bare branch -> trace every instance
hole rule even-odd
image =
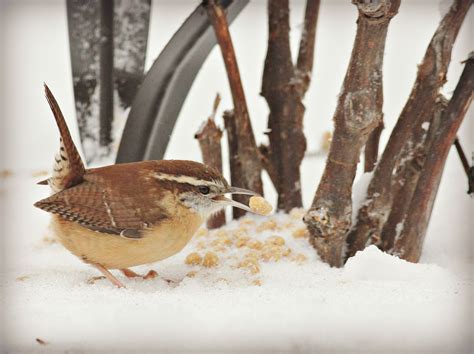
[[[316,28],[319,12],[320,0],[307,0],[306,3],[304,23],[300,43],[296,68],[296,78],[298,79],[296,85],[301,97],[303,97],[309,86],[311,79],[312,67],[313,69]]]
[[[469,177],[469,172],[470,168],[469,163],[461,145],[461,144],[457,136],[454,142],[455,147],[461,161],[463,168],[464,169],[467,176]]]
[[[241,160],[239,156],[238,151],[239,138],[235,120],[234,111],[230,110],[229,111],[225,111],[223,115],[225,127],[227,133],[229,152],[229,158],[231,178],[231,184],[235,186],[240,186],[245,184],[243,177]],[[246,214],[246,212],[239,208],[233,208],[233,217],[236,219]],[[243,195],[234,195],[233,199],[242,203],[247,204],[249,198]]]
[[[365,158],[364,161],[364,172],[371,172],[374,168],[378,159],[379,146],[380,136],[384,128],[383,119],[376,128],[372,131],[370,135],[365,146],[364,153]]]
[[[412,139],[414,128],[430,122],[432,116],[439,90],[446,81],[446,74],[451,58],[452,47],[467,12],[473,0],[455,0],[449,12],[445,15],[432,38],[422,62],[419,66],[416,80],[409,98],[399,118],[381,158],[374,171],[374,175],[368,187],[367,200],[359,211],[356,225],[352,229],[348,237],[348,257],[354,255],[356,251],[363,249],[370,238],[374,238],[373,243],[381,238],[381,230],[388,217],[391,207],[393,198],[391,181],[393,171],[399,163],[403,146],[414,146]]]
[[[401,158],[402,164],[398,167],[392,183],[392,187],[393,201],[391,210],[387,220],[382,229],[381,236],[381,240],[372,238],[372,242],[377,244],[380,242],[381,248],[385,251],[391,250],[397,237],[401,231],[401,226],[406,217],[416,187],[424,166],[427,155],[433,147],[432,142],[439,127],[442,115],[446,108],[449,102],[441,94],[436,105],[429,127],[426,125],[418,127],[415,132],[417,145],[405,150],[402,154],[403,158]]]
[[[390,19],[397,13],[400,1],[379,0],[376,7],[372,1],[370,6],[361,0],[356,2],[359,12],[357,24],[357,32],[349,65],[334,117],[335,129],[326,166],[311,207],[303,219],[310,232],[312,242],[322,259],[333,266],[341,266],[343,262],[343,248],[345,241],[345,236],[351,225],[352,202],[351,198],[352,186],[361,150],[365,144],[371,131],[380,124],[382,117],[382,67],[386,36]],[[378,10],[374,11],[374,5]]]
[[[267,53],[265,63],[262,86],[262,94],[265,98],[270,109],[268,126],[269,130],[268,134],[270,142],[269,146],[262,149],[265,153],[263,162],[272,179],[278,194],[278,208],[288,211],[295,207],[302,207],[300,173],[300,165],[306,149],[306,141],[303,131],[303,118],[305,109],[302,100],[310,82],[314,49],[314,42],[319,4],[319,0],[308,0],[306,6],[304,28],[301,40],[297,66],[294,67],[291,56],[289,33],[289,0],[270,0],[268,4],[269,32]]]
[[[398,255],[404,259],[413,262],[418,262],[421,252],[424,239],[444,167],[449,151],[455,139],[458,130],[473,98],[474,82],[474,55],[471,53],[463,72],[452,97],[445,111],[432,143],[432,148],[429,152],[407,213],[407,216],[402,229],[400,237],[396,240],[393,253]]]
[[[258,148],[257,148],[251,124],[236,58],[227,22],[225,14],[221,6],[214,0],[209,0],[205,2],[209,19],[214,29],[215,34],[220,47],[227,72],[230,87],[232,94],[234,106],[233,125],[235,128],[235,133],[238,138],[236,142],[236,151],[241,168],[241,184],[235,186],[251,189],[258,193],[263,194],[263,188],[261,178],[261,166]]]
[[[215,123],[215,116],[220,100],[220,96],[217,94],[214,102],[213,111],[211,115],[195,136],[199,143],[203,159],[204,164],[217,169],[222,173],[222,156],[221,145],[222,131]],[[207,227],[210,229],[218,228],[226,223],[224,210],[220,212],[210,217],[207,222]]]

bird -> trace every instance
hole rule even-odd
[[[106,279],[119,288],[125,288],[124,284],[109,271],[117,269],[128,277],[139,276],[130,267],[156,262],[172,256],[182,250],[206,219],[226,206],[232,206],[251,212],[256,212],[244,204],[227,198],[225,194],[241,194],[255,196],[260,195],[250,190],[231,186],[217,169],[189,160],[152,160],[118,164],[95,168],[86,168],[76,147],[58,103],[49,88],[44,84],[45,94],[60,133],[60,148],[55,158],[52,176],[37,184],[50,185],[52,195],[33,204],[38,208],[52,214],[51,226],[57,240],[71,253],[101,272]],[[153,278],[158,274],[151,270],[143,278]]]

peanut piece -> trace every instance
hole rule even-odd
[[[251,239],[249,237],[245,236],[242,236],[238,237],[235,243],[236,247],[240,248],[246,246],[247,242]]]
[[[201,256],[196,252],[192,252],[187,256],[185,260],[185,264],[192,265],[199,265],[201,264],[203,260]]]
[[[263,243],[261,241],[257,240],[249,240],[246,244],[246,246],[252,249],[259,250],[261,250],[263,246]]]
[[[256,213],[262,215],[268,215],[272,211],[272,207],[271,206],[263,197],[257,196],[253,196],[250,198],[249,205],[250,209]]]
[[[281,236],[275,235],[274,236],[268,237],[265,241],[266,244],[273,245],[281,246],[285,245],[285,240]]]
[[[292,236],[295,238],[307,238],[309,236],[306,228],[304,227],[297,229],[293,231]]]
[[[203,262],[203,266],[208,268],[217,266],[219,262],[219,259],[217,255],[213,252],[207,252],[204,257]]]
[[[260,272],[260,266],[258,261],[254,259],[248,258],[246,259],[245,259],[238,264],[238,268],[244,268],[248,270],[251,274],[256,274]]]

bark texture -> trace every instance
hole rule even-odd
[[[238,137],[237,130],[235,120],[235,115],[233,110],[229,110],[224,112],[223,116],[225,127],[227,134],[229,154],[229,159],[231,180],[231,184],[235,186],[240,186],[245,184],[244,177],[242,171],[242,167],[241,160],[238,153],[239,135]],[[233,208],[233,214],[234,220],[246,214],[246,212],[239,208]],[[248,203],[248,198],[243,195],[234,195],[233,199],[242,203]]]
[[[402,230],[402,226],[405,219],[412,200],[413,195],[424,166],[427,155],[433,147],[432,143],[440,123],[448,102],[444,97],[440,95],[438,100],[429,125],[418,126],[415,130],[415,136],[413,140],[417,142],[415,146],[403,151],[401,161],[403,162],[398,167],[392,185],[393,202],[388,218],[382,229],[380,243],[379,247],[385,251],[390,251],[393,247],[396,240]],[[377,241],[372,238],[372,242]]]
[[[215,116],[220,100],[220,96],[217,94],[214,104],[212,114],[201,128],[195,135],[195,137],[199,143],[203,159],[203,163],[218,170],[222,173],[223,172],[222,163],[222,152],[221,145],[222,131],[215,123]],[[219,228],[226,223],[225,214],[223,210],[210,217],[207,222],[207,227],[211,229]]]
[[[384,128],[383,120],[370,134],[365,147],[364,152],[365,159],[364,160],[364,172],[369,172],[373,171],[378,159],[379,146],[380,136]]]
[[[238,66],[226,18],[225,14],[222,8],[216,0],[209,0],[204,2],[206,6],[209,19],[212,25],[219,45],[221,50],[226,69],[233,100],[234,108],[234,114],[227,117],[233,117],[233,122],[229,123],[233,128],[233,132],[228,134],[230,140],[232,134],[235,134],[235,154],[234,158],[238,159],[239,171],[239,176],[238,180],[232,179],[237,172],[231,172],[231,183],[237,187],[247,188],[263,195],[263,188],[261,178],[261,172],[262,168],[259,150],[256,145],[242,85]],[[234,199],[244,203],[248,203],[249,196],[240,196]]]
[[[473,97],[474,83],[474,54],[471,53],[471,57],[467,60],[466,65],[452,97],[443,115],[439,126],[436,130],[432,143],[432,147],[428,154],[421,174],[412,198],[400,236],[396,241],[394,246],[393,253],[408,261],[414,262],[418,262],[420,257],[423,243],[435,199],[445,163],[450,149],[456,137],[456,135]]]
[[[268,126],[269,145],[260,147],[263,160],[263,165],[269,174],[278,193],[278,208],[288,212],[293,208],[302,206],[300,174],[300,167],[306,148],[306,141],[303,131],[303,119],[305,108],[302,101],[310,83],[313,62],[316,27],[320,0],[307,0],[305,14],[304,26],[296,66],[292,62],[289,33],[289,0],[268,0],[268,19],[269,27],[268,48],[265,63],[262,86],[262,93],[268,104],[270,111]]]
[[[361,0],[353,2],[358,6],[359,14],[357,25],[357,32],[349,65],[334,117],[335,129],[325,169],[310,210],[305,215],[304,220],[311,234],[310,239],[323,260],[333,266],[343,266],[343,252],[347,232],[351,225],[352,202],[351,198],[352,186],[361,150],[366,143],[370,133],[381,124],[383,99],[382,86],[382,70],[384,49],[387,31],[391,18],[397,13],[400,1],[391,1],[385,0],[375,1],[369,4]]]
[[[393,201],[392,186],[393,171],[404,161],[400,159],[402,151],[406,152],[412,150],[416,143],[413,139],[415,127],[420,127],[425,123],[429,123],[433,116],[433,112],[440,89],[446,81],[446,75],[454,42],[467,12],[473,0],[455,0],[449,11],[443,18],[429,44],[422,62],[419,66],[415,83],[411,93],[385,148],[381,158],[374,171],[374,175],[368,187],[367,198],[363,207],[359,210],[356,224],[348,235],[348,248],[347,257],[353,256],[358,250],[364,249],[367,243],[378,243],[381,239],[381,231],[389,215]]]

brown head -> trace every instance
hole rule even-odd
[[[206,217],[228,205],[237,207],[252,212],[248,206],[225,197],[225,194],[235,194],[258,195],[255,192],[237,187],[231,187],[226,180],[218,170],[197,162],[185,160],[163,160],[161,161],[156,161],[153,177],[167,189],[175,192],[180,202],[185,206],[193,209],[197,212]]]

